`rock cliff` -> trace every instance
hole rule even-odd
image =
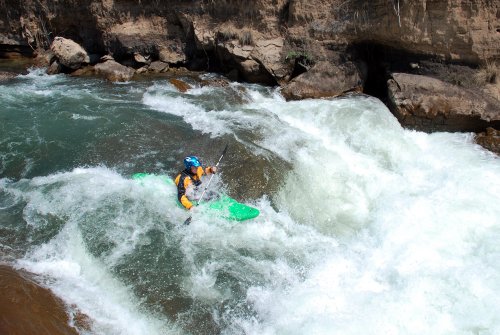
[[[315,98],[333,96],[356,90],[380,97],[397,113],[397,101],[390,102],[390,82],[393,73],[405,73],[431,77],[455,86],[457,90],[465,89],[479,99],[499,100],[500,90],[498,63],[500,59],[500,3],[495,0],[315,0],[256,0],[252,1],[228,0],[174,1],[170,0],[26,0],[22,2],[0,1],[0,57],[11,57],[21,53],[30,54],[33,50],[48,49],[57,36],[71,39],[81,45],[93,60],[107,54],[120,63],[144,73],[150,71],[162,72],[170,68],[185,67],[191,70],[218,71],[233,79],[282,86],[286,99]],[[500,119],[498,108],[481,119],[481,131]],[[495,69],[486,79],[473,80],[486,67]],[[405,126],[414,127],[414,119]],[[457,130],[455,125],[447,130]],[[487,106],[499,106],[494,102]],[[477,113],[469,113],[477,119]],[[467,71],[456,70],[467,67]]]

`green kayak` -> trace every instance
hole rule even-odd
[[[237,221],[245,221],[257,217],[260,213],[258,209],[240,203],[226,195],[221,195],[220,199],[202,202],[201,206],[207,206],[212,211],[217,212],[218,215],[226,219]],[[148,178],[155,178],[162,182],[166,183],[168,185],[175,185],[174,181],[169,177],[165,175],[157,175],[145,173],[136,173],[131,178],[135,180],[142,180]],[[177,200],[178,206],[183,206],[178,202]]]

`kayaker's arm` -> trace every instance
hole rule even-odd
[[[191,203],[185,194],[178,198],[178,200],[186,209],[190,210],[193,206],[192,201]]]

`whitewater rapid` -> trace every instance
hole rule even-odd
[[[173,128],[117,133],[134,151],[117,158],[20,179],[0,178],[0,196],[5,230],[16,236],[27,236],[25,244],[8,246],[25,250],[15,264],[42,276],[44,283],[68,304],[70,310],[84,312],[92,321],[92,334],[500,334],[500,244],[500,164],[497,157],[474,144],[472,134],[426,133],[404,130],[379,100],[365,96],[286,102],[276,89],[234,83],[226,87],[210,87],[191,82],[193,88],[181,94],[167,81],[117,85],[104,94],[84,80],[76,83],[63,76],[50,77],[30,75],[18,84],[43,98],[64,95],[64,101],[84,101],[87,107],[66,113],[66,121],[96,125],[109,123],[118,128],[125,123],[123,113],[143,123],[158,117],[160,124],[176,124]],[[187,214],[175,204],[175,187],[155,182],[137,183],[127,173],[143,165],[172,176],[179,163],[174,159],[183,154],[182,136],[175,133],[181,126],[192,140],[228,142],[234,153],[224,164],[214,186],[232,194],[246,194],[241,179],[266,182],[275,188],[256,197],[238,199],[259,208],[261,215],[251,222],[233,223],[195,211],[191,226],[182,226]],[[152,141],[161,139],[179,150],[160,161]],[[112,107],[115,98],[120,109],[103,112],[101,104]],[[2,87],[1,98],[11,93],[11,88]],[[47,78],[52,78],[52,85],[41,84]],[[125,110],[128,103],[134,106],[134,111]]]

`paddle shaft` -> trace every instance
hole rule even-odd
[[[198,206],[200,204],[203,198],[203,197],[210,185],[214,176],[214,174],[213,172],[207,184],[207,185],[202,193],[198,202]],[[218,161],[215,166],[217,168],[219,165],[221,161],[227,150],[228,146],[227,143]]]
[[[203,197],[210,185],[214,176],[213,172],[207,184],[207,185],[204,189],[197,203],[198,206],[201,202],[203,198]],[[228,148],[228,144],[227,143],[218,161],[215,166],[216,168],[218,167]],[[185,225],[189,225],[190,221],[191,223],[192,218],[193,217],[189,216],[184,223]]]

